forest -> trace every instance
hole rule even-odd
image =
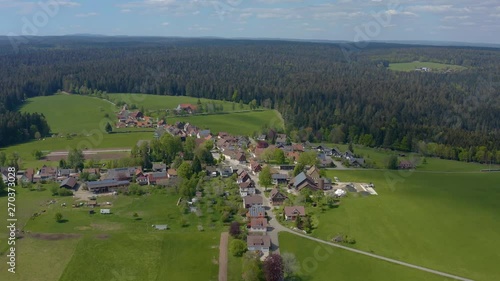
[[[418,151],[424,142],[443,145],[447,152],[437,156],[453,159],[479,160],[464,155],[465,151],[486,151],[481,162],[495,160],[496,151],[500,149],[500,50],[492,48],[423,46],[379,43],[370,42],[365,48],[346,47],[345,43],[317,43],[267,40],[228,40],[216,39],[80,37],[34,37],[19,46],[16,53],[6,37],[0,39],[0,147],[34,137],[30,130],[30,121],[42,136],[49,133],[42,116],[13,115],[17,108],[29,97],[51,95],[60,90],[75,93],[85,93],[92,89],[110,93],[119,92],[142,93],[160,95],[183,95],[248,103],[255,99],[259,106],[277,109],[286,121],[286,130],[295,141],[354,143],[407,151]],[[390,63],[418,61],[416,60],[460,65],[467,68],[462,71],[445,73],[431,72],[395,72],[388,69]],[[20,119],[15,125],[8,122],[7,115]]]

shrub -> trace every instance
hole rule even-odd
[[[241,240],[237,239],[234,239],[236,240],[231,241],[230,248],[230,252],[233,256],[240,257],[247,251],[247,246],[245,242]]]

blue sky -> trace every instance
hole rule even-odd
[[[413,0],[339,0],[335,1],[305,0],[123,0],[0,0],[0,35],[59,35],[81,33],[112,35],[184,36],[189,37],[209,36],[232,37],[319,39],[356,41],[363,40],[422,40],[500,43],[500,0],[435,0],[431,1]]]

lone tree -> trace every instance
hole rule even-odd
[[[398,159],[397,155],[391,155],[386,161],[386,167],[387,169],[396,170],[398,167]]]
[[[284,274],[285,274],[287,278],[294,276],[298,272],[300,268],[296,258],[294,254],[292,253],[283,253],[282,257],[283,263]]]
[[[63,218],[63,215],[59,212],[55,214],[55,218],[56,222],[61,222]]]
[[[265,260],[263,264],[263,269],[266,281],[280,281],[283,279],[284,275],[284,271],[283,260],[281,256],[277,254],[270,254]]]
[[[241,257],[247,250],[247,246],[245,242],[241,240],[237,239],[236,239],[232,241],[231,240],[230,249],[230,253],[234,256]]]
[[[272,185],[272,177],[270,168],[267,164],[261,171],[259,175],[259,184],[265,187],[266,192],[267,190],[267,188]]]
[[[114,130],[113,129],[109,122],[108,122],[105,127],[105,131],[109,134],[110,133]]]
[[[229,231],[230,235],[234,237],[238,237],[241,233],[240,225],[239,222],[235,221],[231,223]]]

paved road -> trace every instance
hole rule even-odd
[[[431,273],[445,277],[457,280],[466,281],[474,281],[470,279],[423,267],[416,265],[393,259],[367,252],[355,249],[341,245],[316,238],[310,236],[290,229],[285,227],[279,223],[272,211],[271,206],[269,200],[265,195],[262,187],[258,183],[258,177],[251,174],[251,178],[256,182],[256,187],[261,193],[264,198],[264,204],[268,210],[267,214],[270,217],[269,224],[272,229],[269,233],[273,246],[272,250],[276,252],[277,250],[279,253],[279,249],[278,232],[287,232],[298,236],[334,247],[364,255],[381,260],[415,269]],[[240,169],[243,167],[239,167]]]
[[[104,149],[100,150],[82,150],[82,153],[85,155],[89,154],[108,153],[126,152],[130,152],[132,150],[130,149]],[[67,151],[55,151],[50,153],[46,156],[66,156],[70,153]]]
[[[219,276],[218,280],[221,281],[227,281],[228,258],[228,232],[222,232],[221,235],[219,249],[220,250],[219,257]]]

